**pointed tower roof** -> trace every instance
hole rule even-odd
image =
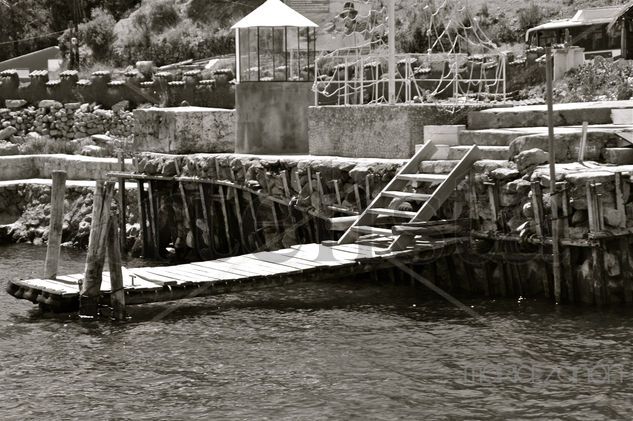
[[[235,24],[231,29],[237,29],[259,27],[317,27],[319,26],[279,0],[268,0],[248,15]]]

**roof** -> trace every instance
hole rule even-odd
[[[60,47],[54,46],[36,51],[6,60],[7,61],[0,62],[0,68],[4,69],[7,68],[11,68],[14,66],[20,67],[27,64],[32,64],[33,61],[53,59],[57,58],[61,59]]]
[[[529,34],[535,31],[567,28],[572,27],[600,24],[609,24],[619,15],[622,9],[621,5],[616,6],[609,6],[578,10],[574,16],[570,19],[557,20],[545,23],[529,29],[526,33],[526,42],[529,38]]]
[[[633,9],[633,1],[621,6],[617,14],[608,25],[608,30],[611,31],[616,23],[628,13]]]
[[[231,29],[238,29],[258,27],[318,27],[318,25],[294,10],[279,0],[268,0],[248,15],[235,24]]]

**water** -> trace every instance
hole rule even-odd
[[[423,289],[340,281],[333,283],[311,283],[231,295],[131,308],[133,319],[130,323],[83,322],[68,316],[41,315],[31,304],[0,293],[0,419],[256,419],[517,419],[628,419],[633,408],[631,354],[633,343],[633,313],[621,309],[602,311],[589,308],[559,308],[543,302],[470,300],[465,303],[484,318],[480,320],[438,299],[430,299]],[[38,276],[46,249],[30,246],[0,247],[0,279]],[[62,272],[77,272],[83,270],[83,253],[65,251]]]

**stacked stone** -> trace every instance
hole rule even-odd
[[[128,138],[132,135],[134,127],[134,117],[132,112],[126,110],[127,104],[120,104],[112,110],[103,110],[92,104],[69,103],[65,104],[52,100],[46,100],[40,101],[37,108],[33,107],[23,108],[27,101],[19,100],[6,101],[7,108],[0,109],[0,140],[10,140],[14,136],[24,136],[30,132],[35,132],[43,136],[49,136],[55,139],[70,140],[88,137],[92,135],[108,133],[115,137]]]
[[[108,132],[114,136],[119,137],[126,138],[132,135],[134,124],[134,120],[133,113],[122,109],[108,110],[97,108],[88,104],[82,104],[75,114],[74,138],[82,138],[97,134],[100,134]]]
[[[33,129],[34,124],[37,111],[35,108],[31,107],[20,109],[14,106],[17,104],[11,104],[8,100],[7,103],[11,108],[0,110],[0,118],[2,121],[2,130],[6,129],[5,133],[12,132],[17,135],[24,135]],[[7,137],[0,135],[0,138]]]

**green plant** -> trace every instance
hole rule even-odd
[[[116,36],[114,32],[115,20],[111,13],[101,8],[97,8],[92,10],[92,20],[79,26],[80,37],[92,51],[93,56],[95,60],[100,61],[111,57],[113,43],[115,42]]]

